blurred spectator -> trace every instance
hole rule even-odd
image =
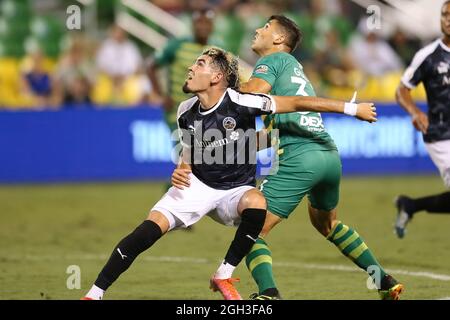
[[[214,30],[212,36],[215,42],[224,42],[222,47],[236,55],[239,55],[242,41],[245,35],[245,27],[244,23],[236,13],[237,4],[238,0],[222,0],[218,6],[214,23]]]
[[[326,37],[329,30],[334,29],[336,32],[337,38],[341,43],[345,45],[347,44],[352,33],[351,26],[346,18],[340,16],[341,13],[339,3],[335,0],[313,0],[311,3],[310,10],[311,14],[310,16],[313,26],[313,31],[312,33],[314,37],[313,42],[314,48],[320,48],[326,40]]]
[[[264,2],[244,1],[240,2],[236,10],[236,14],[245,25],[245,30],[240,48],[240,56],[249,63],[253,65],[259,58],[253,51],[251,48],[253,39],[255,35],[255,30],[264,25],[269,17],[279,11],[272,4]]]
[[[137,47],[133,42],[129,41],[124,30],[117,25],[113,25],[111,29],[109,38],[104,41],[98,52],[96,60],[99,70],[112,77],[117,81],[121,81],[128,76],[135,74],[138,70],[142,63],[142,57]]]
[[[287,16],[294,20],[303,32],[304,36],[301,46],[301,50],[294,52],[295,56],[305,62],[305,60],[313,60],[317,49],[318,51],[325,46],[327,41],[327,33],[332,29],[336,31],[337,39],[339,43],[345,46],[347,45],[352,32],[351,26],[347,19],[340,16],[340,6],[338,1],[311,0],[309,6],[309,10],[300,11],[298,14],[295,12],[288,12]]]
[[[362,35],[356,35],[351,41],[349,49],[352,57],[357,68],[367,75],[376,77],[384,75],[391,72],[400,72],[403,68],[403,64],[400,58],[384,39],[379,36],[376,29],[370,30],[367,25],[367,19],[362,19],[359,24],[358,29]]]
[[[74,39],[66,53],[61,57],[56,69],[54,77],[55,89],[55,94],[58,104],[62,104],[67,107],[73,107],[90,105],[91,103],[90,94],[92,85],[94,80],[93,67],[87,56],[88,52],[84,42],[82,39]]]
[[[204,9],[204,8],[211,7],[210,5],[210,1],[208,0],[185,0],[185,7],[188,12],[192,13],[200,11]]]
[[[313,61],[317,71],[322,76],[324,84],[341,87],[347,87],[352,86],[351,80],[351,76],[354,66],[346,48],[344,46],[339,39],[338,32],[334,29],[330,29],[325,35],[325,42],[321,48],[317,48]]]
[[[31,97],[33,106],[40,108],[49,107],[53,106],[54,104],[52,100],[52,90],[53,88],[50,73],[45,66],[45,57],[40,49],[37,49],[29,55],[25,60],[22,72],[22,85],[23,95]]]
[[[421,47],[421,44],[419,40],[415,39],[408,38],[406,34],[400,29],[397,29],[396,31],[390,39],[389,43],[396,52],[401,58],[404,65],[410,65],[415,54]]]
[[[104,41],[97,54],[96,61],[97,66],[100,72],[97,78],[93,94],[94,101],[98,104],[117,105],[121,106],[130,105],[134,105],[141,102],[142,98],[148,85],[143,86],[142,75],[143,61],[139,50],[135,44],[128,39],[125,31],[117,25],[112,25],[109,38]]]
[[[203,9],[199,11],[195,11],[192,15],[193,23],[193,37],[177,38],[170,40],[162,50],[158,52],[148,68],[148,75],[154,87],[155,92],[159,95],[164,97],[165,118],[169,127],[173,132],[177,127],[177,108],[180,103],[191,97],[183,93],[182,89],[188,69],[208,45],[210,36],[213,30],[213,20],[215,16],[214,11],[207,9]],[[167,83],[167,94],[163,94],[161,80],[158,78],[157,71],[164,66],[168,66]]]
[[[185,0],[151,0],[151,2],[155,5],[168,12],[175,15],[182,13],[185,8]]]

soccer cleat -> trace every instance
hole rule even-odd
[[[212,278],[210,281],[210,288],[215,292],[220,291],[225,300],[242,300],[242,298],[235,287],[234,288],[233,282],[237,282],[240,280],[238,279],[231,278],[225,279],[220,279]]]
[[[249,299],[252,300],[282,300],[280,295],[274,296],[265,295],[256,293],[254,293],[250,295]]]
[[[395,205],[397,209],[397,216],[395,224],[395,232],[398,238],[403,238],[406,232],[406,226],[413,216],[412,214],[407,212],[405,208],[406,206],[406,202],[410,200],[408,197],[404,196],[400,196],[395,199]]]
[[[386,275],[382,280],[381,284],[381,288],[378,292],[381,299],[382,300],[399,300],[400,293],[401,294],[404,290],[404,286],[396,281],[392,276],[388,275]]]
[[[83,297],[79,300],[95,300],[95,299],[87,297]]]

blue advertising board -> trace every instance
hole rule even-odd
[[[169,177],[173,169],[171,134],[165,124],[160,109],[147,106],[129,109],[94,109],[47,111],[0,111],[0,183],[67,181],[93,181],[135,179],[163,179]],[[412,127],[410,118],[397,105],[379,105],[377,109],[379,121],[375,124],[364,123],[347,116],[323,114],[323,118],[327,129],[336,142],[343,160],[344,174],[398,174],[435,173],[436,169],[426,153],[421,136]]]

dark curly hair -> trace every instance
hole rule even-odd
[[[220,48],[216,47],[212,47],[205,50],[201,55],[206,55],[212,58],[212,62],[225,76],[229,87],[235,89],[239,89],[239,63],[237,58],[232,54]]]

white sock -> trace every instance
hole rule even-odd
[[[105,291],[102,289],[94,285],[93,285],[89,292],[85,296],[94,300],[101,300],[103,299],[103,295]]]
[[[232,277],[233,271],[234,271],[236,267],[230,264],[223,261],[216,272],[214,276],[214,278],[219,279],[228,279]]]

